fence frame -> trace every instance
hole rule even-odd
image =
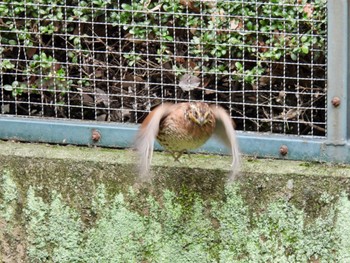
[[[261,157],[270,157],[277,158],[282,157],[286,159],[312,161],[327,161],[343,163],[350,163],[350,104],[347,100],[350,96],[350,88],[349,84],[350,70],[349,64],[350,58],[349,48],[350,38],[350,21],[349,17],[350,7],[348,0],[328,1],[328,45],[327,50],[328,54],[327,67],[328,72],[327,93],[327,133],[325,138],[316,138],[291,135],[292,136],[266,133],[246,132],[238,132],[238,139],[241,153]],[[0,139],[61,144],[90,145],[123,148],[132,146],[133,139],[139,127],[134,124],[106,123],[76,120],[57,120],[51,119],[5,116],[0,116]],[[212,138],[198,151],[217,153],[227,153],[224,147]],[[92,133],[95,129],[102,137],[97,141],[92,140]],[[287,154],[281,154],[280,148],[285,145],[287,150]]]

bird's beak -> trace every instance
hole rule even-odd
[[[206,118],[202,117],[199,117],[198,119],[198,123],[200,126],[204,126],[202,125],[206,124]]]

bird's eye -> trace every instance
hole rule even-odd
[[[197,110],[194,112],[194,117],[197,118],[199,118],[200,114]]]

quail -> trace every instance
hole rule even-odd
[[[179,159],[183,153],[200,147],[213,135],[217,136],[230,150],[233,158],[232,165],[232,172],[229,179],[232,180],[236,178],[238,174],[240,163],[240,156],[236,139],[236,135],[232,120],[224,108],[202,102],[187,102],[174,104],[170,103],[165,103],[155,108],[150,113],[142,123],[135,140],[135,147],[139,155],[140,161],[139,167],[141,179],[146,181],[150,179],[150,175],[149,171],[152,157],[155,139],[157,139],[161,146],[171,153],[176,161]]]

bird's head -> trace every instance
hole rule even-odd
[[[190,120],[191,121],[196,124],[203,126],[209,123],[212,123],[212,112],[210,107],[205,103],[191,103],[188,112],[188,116]]]

